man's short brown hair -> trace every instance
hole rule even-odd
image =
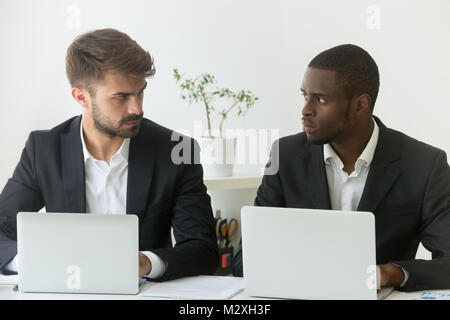
[[[77,87],[87,90],[91,93],[94,94],[92,85],[104,79],[105,72],[111,72],[115,74],[136,76],[137,77],[150,77],[154,75],[155,71],[153,59],[150,54],[126,34],[114,29],[99,29],[81,35],[76,38],[68,48],[66,56],[66,72],[70,83],[73,88]]]

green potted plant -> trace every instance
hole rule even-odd
[[[204,170],[205,177],[210,177],[231,176],[233,172],[233,168],[235,161],[236,137],[228,137],[223,135],[223,124],[228,118],[230,114],[234,113],[239,117],[245,116],[247,112],[255,103],[259,99],[250,91],[246,90],[242,90],[235,92],[227,88],[219,87],[214,76],[208,73],[203,73],[196,77],[192,78],[187,77],[179,73],[178,69],[173,69],[173,76],[179,86],[181,93],[181,98],[190,104],[194,103],[198,103],[203,105],[205,112],[208,130],[206,135],[196,137],[201,147],[201,159]],[[214,123],[218,123],[218,129],[213,128]],[[215,118],[219,120],[214,122]]]

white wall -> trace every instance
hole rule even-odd
[[[207,71],[213,73],[222,85],[235,89],[251,89],[260,99],[244,120],[232,117],[226,126],[230,128],[279,128],[281,137],[301,130],[300,114],[302,99],[298,89],[307,64],[316,54],[330,47],[344,43],[354,43],[362,46],[373,56],[380,68],[381,86],[375,112],[385,124],[450,152],[448,128],[450,104],[447,98],[450,82],[450,21],[447,16],[450,11],[450,0],[399,1],[357,0],[338,1],[186,0],[69,1],[65,0],[0,0],[0,146],[2,151],[0,170],[0,189],[12,173],[30,130],[50,128],[81,112],[81,108],[72,99],[65,75],[64,60],[66,48],[77,34],[97,28],[112,27],[125,32],[135,39],[155,57],[157,72],[146,92],[144,111],[146,116],[168,127],[193,129],[193,121],[204,118],[202,106],[188,106],[180,98],[171,70],[176,67],[192,75]],[[373,14],[365,12],[371,4],[380,9],[380,29],[369,29],[367,23]],[[77,29],[73,9],[80,10],[80,25]]]

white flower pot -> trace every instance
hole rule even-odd
[[[200,157],[204,172],[204,178],[219,177],[233,176],[233,169],[236,159],[235,153],[236,151],[236,138],[227,138],[202,136],[197,139],[201,148]]]

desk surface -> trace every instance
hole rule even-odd
[[[158,300],[157,298],[140,296],[141,295],[125,295],[83,294],[66,294],[44,293],[25,293],[13,291],[14,285],[0,285],[0,300]],[[412,300],[416,299],[421,300],[426,300],[435,299],[441,297],[441,298],[450,299],[450,290],[440,290],[436,291],[424,291],[407,293],[396,291],[392,292],[385,300]],[[253,299],[261,300],[261,298],[250,297],[243,291],[232,298],[232,300],[255,300]],[[140,290],[141,291],[147,287],[145,283]]]

